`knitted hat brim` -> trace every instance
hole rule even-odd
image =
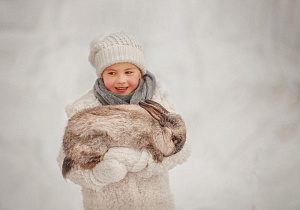
[[[129,46],[114,46],[109,48],[108,48],[98,52],[95,56],[95,64],[97,76],[100,78],[104,69],[114,64],[126,62],[131,63],[135,65],[141,70],[142,74],[142,75],[146,74],[145,63],[145,59],[142,51],[136,48]]]

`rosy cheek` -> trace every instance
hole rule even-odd
[[[105,87],[109,90],[112,90],[113,86],[114,87],[113,83],[114,82],[108,79],[104,79],[104,83]]]
[[[139,83],[139,79],[138,78],[134,78],[130,81],[130,84],[134,90],[135,89],[137,88]]]

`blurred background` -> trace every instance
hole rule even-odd
[[[48,210],[83,209],[80,187],[63,179],[56,160],[62,141],[63,132],[67,122],[64,107],[91,89],[96,78],[95,71],[88,62],[89,44],[96,36],[125,30],[137,37],[144,45],[148,69],[167,85],[171,97],[188,126],[188,140],[192,145],[193,153],[186,163],[170,171],[171,187],[178,210],[212,209],[231,210],[285,209],[300,210],[300,29],[300,1],[260,0],[245,1],[235,0],[225,1],[209,0],[167,0],[161,1],[123,0],[54,0],[50,1],[30,0],[0,0],[0,91],[1,99],[0,120],[0,210],[43,209]]]

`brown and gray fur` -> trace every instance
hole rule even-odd
[[[150,100],[144,102],[140,102],[139,105],[114,105],[100,106],[93,108],[83,110],[74,115],[68,122],[63,139],[63,146],[66,156],[63,163],[62,170],[64,178],[70,170],[76,165],[80,165],[84,169],[92,169],[96,164],[102,160],[104,155],[109,148],[114,147],[129,147],[140,150],[146,148],[152,154],[153,158],[156,162],[162,162],[163,157],[173,155],[181,150],[186,140],[186,128],[183,119],[177,114],[168,112],[162,105]]]

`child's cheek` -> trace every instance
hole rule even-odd
[[[112,91],[114,87],[114,85],[113,81],[108,80],[104,80],[104,84],[105,86],[108,90]]]
[[[133,90],[134,90],[138,87],[139,81],[139,77],[134,77],[136,78],[132,78],[129,82],[129,83]]]

